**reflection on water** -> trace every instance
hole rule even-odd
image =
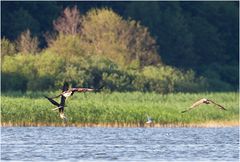
[[[167,161],[173,160],[184,161],[202,161],[206,160],[215,161],[238,161],[239,157],[239,127],[221,128],[87,128],[65,127],[1,127],[1,160],[42,161],[63,160],[100,161],[108,161],[112,160],[117,161],[158,161],[162,160]]]

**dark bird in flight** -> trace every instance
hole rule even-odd
[[[62,95],[61,98],[60,104],[51,98],[50,98],[46,96],[43,97],[47,98],[53,105],[58,106],[55,108],[51,110],[57,110],[58,108],[59,112],[60,118],[65,120],[65,122],[67,118],[65,117],[64,112],[65,103],[66,97]],[[62,90],[63,92],[67,90],[68,88],[68,84],[65,82],[62,88]]]
[[[202,104],[213,104],[217,106],[218,106],[218,108],[222,110],[227,110],[222,106],[209,99],[204,98],[202,99],[201,99],[192,104],[192,106],[188,109],[181,112],[184,113],[193,109]]]
[[[96,92],[100,91],[103,87],[102,85],[101,87],[97,89],[89,88],[74,88],[68,89],[68,83],[65,82],[63,87],[62,89],[62,93],[61,93],[58,95],[54,97],[51,98],[56,98],[62,96],[66,97],[67,99],[70,95],[71,96],[76,92]]]

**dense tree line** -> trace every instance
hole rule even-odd
[[[98,81],[107,82],[111,90],[117,89],[122,90],[130,83],[143,82],[138,87],[144,87],[140,90],[153,90],[157,87],[159,92],[164,91],[169,92],[189,89],[213,90],[232,90],[238,88],[238,47],[238,29],[239,13],[238,2],[80,2],[2,2],[2,38],[1,42],[2,50],[2,61],[15,59],[24,60],[31,59],[26,53],[41,54],[32,58],[32,62],[38,57],[52,57],[61,54],[57,64],[61,70],[57,72],[71,75],[73,81],[75,76],[86,77],[79,80],[75,84],[87,85],[91,83],[97,86]],[[2,67],[2,78],[13,78],[22,73],[23,80],[32,80],[26,87],[38,88],[45,85],[41,83],[37,84],[34,80],[41,78],[39,81],[52,83],[51,87],[57,84],[52,76],[38,69],[44,65],[32,64],[35,76],[29,77],[31,73],[19,72],[10,69],[10,64],[6,63]],[[69,13],[63,8],[76,6],[77,18],[73,17],[71,31],[63,27],[70,22],[64,22],[64,17]],[[93,63],[96,57],[108,65],[104,70]],[[87,61],[91,62],[84,65],[79,65],[78,61]],[[64,63],[65,68],[61,68],[60,63]],[[199,86],[192,84],[198,80]],[[21,47],[25,43],[28,42],[28,46]],[[166,73],[167,78],[160,78],[166,74],[159,73]],[[154,77],[147,74],[156,73]],[[162,70],[165,66],[168,67],[166,71]],[[95,55],[93,59],[88,56]],[[15,53],[21,53],[19,57]],[[14,67],[20,70],[21,67]],[[76,62],[72,62],[75,58]]]

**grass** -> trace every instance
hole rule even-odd
[[[222,123],[238,123],[239,119],[239,98],[238,93],[231,92],[219,93],[200,93],[196,94],[184,93],[179,93],[163,95],[154,93],[128,92],[124,93],[115,92],[113,93],[103,93],[79,93],[75,94],[66,101],[65,115],[68,117],[67,125],[86,126],[100,125],[105,126],[143,126],[146,121],[146,116],[148,115],[152,117],[156,126],[164,125],[181,126],[208,123],[208,124],[221,122]],[[1,100],[1,119],[2,125],[14,125],[18,126],[25,125],[31,125],[35,126],[42,125],[63,125],[63,121],[59,118],[58,113],[51,110],[54,106],[43,97],[43,95],[52,96],[56,95],[58,92],[27,92],[25,95],[18,92],[12,92],[10,93],[2,93]],[[196,109],[184,114],[180,112],[186,109],[195,101],[203,97],[210,98],[226,107],[229,111],[222,111],[218,109],[213,105],[201,105],[201,108]]]

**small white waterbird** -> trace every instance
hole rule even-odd
[[[151,117],[147,115],[147,120],[146,124],[151,124],[152,122],[152,118]]]

